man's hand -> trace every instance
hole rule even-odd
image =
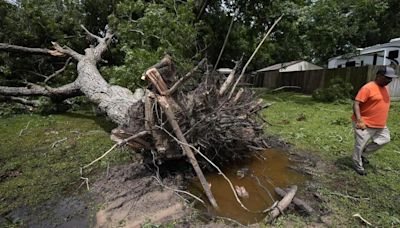
[[[362,120],[357,120],[356,123],[356,128],[358,129],[362,129],[363,130],[367,128],[365,124]]]

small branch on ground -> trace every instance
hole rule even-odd
[[[90,191],[89,183],[89,179],[81,176],[80,179],[84,180],[83,181],[79,187],[78,186],[78,190],[82,185],[86,184],[87,190]]]
[[[279,202],[277,201],[275,201],[271,206],[263,211],[263,213],[267,213],[271,211],[277,206]]]
[[[373,226],[370,222],[365,219],[358,213],[355,214],[351,216],[356,217],[358,218],[367,225],[372,226]]]
[[[177,189],[172,188],[165,185],[164,185],[160,179],[154,176],[151,177],[156,180],[159,184],[160,186],[173,191],[175,192],[182,193],[186,194],[192,197],[203,204],[204,206],[205,204],[205,202],[203,200],[189,192]]]
[[[19,137],[22,136],[23,132],[27,130],[31,122],[30,120],[25,127],[26,128],[21,129],[20,134],[19,132]]]
[[[271,92],[275,92],[286,89],[301,89],[301,87],[297,86],[284,86],[271,90]]]
[[[355,196],[347,195],[349,194],[344,194],[337,192],[330,192],[327,194],[334,195],[350,199],[355,201],[366,200],[367,200],[367,201],[371,199],[369,198],[364,198]]]
[[[66,140],[67,140],[67,138],[63,138],[63,139],[58,140],[51,144],[51,148],[55,148],[58,144]]]
[[[145,135],[149,133],[146,131],[142,131],[123,140],[121,140],[113,145],[111,148],[102,155],[90,163],[86,165],[81,168],[82,170],[87,168],[94,164],[95,163],[103,158],[118,146],[120,146],[124,145],[129,141],[134,139]]]

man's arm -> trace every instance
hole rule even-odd
[[[356,120],[356,128],[359,129],[366,129],[366,126],[361,117],[360,110],[360,102],[356,100],[355,99],[353,106],[353,110]]]

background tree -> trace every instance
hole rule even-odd
[[[385,31],[378,22],[383,15],[387,12],[388,5],[387,1],[365,0],[359,0],[348,2],[333,0],[320,0],[311,3],[306,9],[304,24],[305,28],[305,38],[310,46],[312,59],[317,63],[326,66],[329,58],[348,53],[355,52],[357,47],[364,47],[374,45],[378,43],[384,43],[390,40],[383,38]]]
[[[87,0],[42,0],[15,0],[16,4],[11,4],[6,1],[0,1],[0,42],[33,47],[49,47],[52,40],[69,46],[82,53],[84,48],[93,43],[93,39],[86,35],[80,28],[80,24],[84,24],[87,29],[97,35],[103,35],[106,23],[113,29],[115,36],[113,44],[103,57],[104,61],[99,62],[101,72],[111,84],[117,84],[133,89],[140,85],[139,77],[146,67],[156,63],[166,52],[172,54],[179,64],[178,69],[185,71],[203,56],[207,56],[211,64],[215,63],[221,48],[232,17],[236,18],[220,63],[218,67],[233,67],[233,60],[238,60],[243,53],[247,59],[251,54],[267,29],[281,14],[285,16],[249,66],[249,72],[275,63],[303,59],[325,66],[329,58],[355,51],[355,47],[364,47],[385,42],[400,35],[400,28],[396,19],[400,8],[400,4],[394,0],[358,0],[347,2],[332,0],[304,1],[306,0],[255,1],[231,0],[207,1],[149,1],[107,0],[103,1]],[[64,66],[66,59],[39,56],[29,57],[16,53],[0,53],[0,79],[3,85],[22,85],[27,82],[43,82],[45,76],[50,75]],[[57,85],[72,81],[76,75],[71,62],[65,72],[47,83]]]
[[[380,37],[379,39],[379,43],[383,43],[393,38],[400,37],[400,23],[398,19],[400,15],[400,2],[395,0],[387,0],[383,2],[387,3],[385,8],[386,8],[381,15],[377,20],[377,24],[378,24],[380,29],[379,34],[374,34],[375,36]]]
[[[104,74],[109,78],[111,83],[126,86],[131,89],[137,87],[140,83],[140,77],[146,68],[158,62],[161,57],[166,53],[172,55],[178,65],[178,70],[185,73],[192,65],[194,60],[200,60],[199,50],[197,49],[198,27],[201,26],[201,22],[196,22],[196,16],[194,13],[194,5],[192,1],[185,2],[181,2],[170,0],[160,2],[134,1],[125,0],[117,4],[115,12],[108,17],[111,26],[114,30],[117,38],[116,48],[123,57],[117,66],[102,69]]]
[[[70,0],[66,1],[60,0],[21,0],[11,4],[1,0],[0,5],[0,24],[1,22],[0,42],[29,47],[38,47],[45,48],[51,46],[51,42],[55,41],[69,46],[80,52],[92,41],[84,33],[80,27],[80,24],[85,24],[89,30],[93,31],[97,34],[104,30],[108,15],[112,13],[113,7],[112,3],[117,2],[112,0],[103,1],[99,2],[91,0],[76,1]],[[66,59],[62,59],[43,56],[28,56],[24,54],[16,53],[0,53],[0,80],[8,79],[5,83],[11,79],[11,83],[16,83],[20,84],[25,81],[34,82],[42,82],[45,76],[50,75],[64,66]],[[63,84],[73,79],[75,72],[68,70],[62,75],[47,83],[54,84]]]
[[[230,1],[220,0],[208,5],[206,13],[203,17],[204,22],[210,27],[210,31],[206,31],[208,35],[210,47],[207,52],[214,63],[218,54],[230,23],[231,17],[235,17],[235,22],[227,45],[223,56],[221,60],[221,66],[233,65],[231,59],[238,59],[243,53],[248,59],[267,30],[274,22],[275,20],[283,14],[285,15],[277,27],[270,36],[269,40],[263,45],[250,65],[249,70],[255,70],[279,62],[283,62],[305,58],[309,59],[306,47],[307,45],[302,37],[303,30],[301,22],[304,17],[304,8],[307,4],[303,1],[284,0],[282,1]]]

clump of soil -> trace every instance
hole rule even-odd
[[[120,226],[133,227],[137,227],[147,222],[158,224],[184,217],[188,210],[184,205],[179,197],[171,190],[162,187],[155,178],[154,174],[142,164],[137,163],[111,168],[107,177],[96,182],[92,187],[92,192],[101,195],[104,199],[104,203],[96,215],[96,227],[115,227]],[[182,184],[182,179],[180,175],[170,175],[163,179],[163,184],[172,188],[176,188]]]

